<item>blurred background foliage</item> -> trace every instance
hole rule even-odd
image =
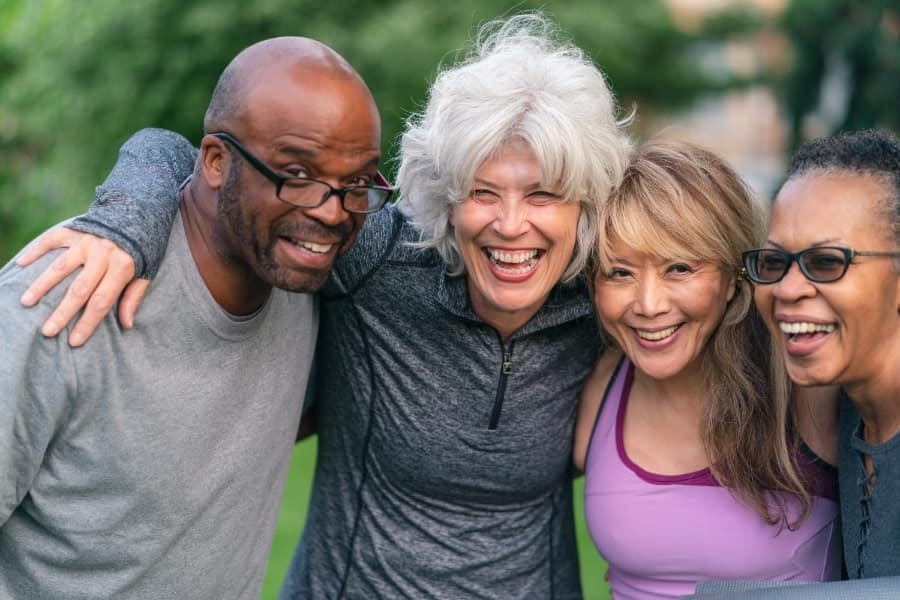
[[[808,135],[876,125],[900,128],[897,105],[900,94],[900,14],[897,0],[788,0],[776,12],[759,10],[760,2],[708,0],[717,10],[703,10],[704,19],[678,23],[670,9],[676,0],[530,1],[488,0],[424,3],[414,0],[255,0],[148,0],[133,3],[114,0],[0,0],[0,264],[48,225],[82,211],[115,158],[117,147],[136,129],[148,126],[171,128],[199,141],[202,115],[220,71],[239,50],[261,39],[281,35],[304,35],[320,39],[344,54],[368,82],[383,113],[386,172],[405,118],[424,103],[428,85],[440,64],[449,64],[463,54],[480,22],[522,10],[542,9],[554,15],[565,30],[606,72],[625,112],[639,108],[635,136],[641,139],[655,114],[670,114],[701,99],[736,87],[766,84],[777,90],[789,131],[788,150]],[[728,40],[771,37],[772,31],[785,40],[759,69],[734,69],[713,58]]]
[[[199,141],[202,116],[217,77],[229,60],[243,48],[259,40],[277,35],[304,35],[320,39],[345,55],[369,83],[383,114],[385,156],[389,159],[405,118],[425,101],[427,87],[439,64],[448,64],[461,55],[480,22],[515,11],[542,8],[555,15],[563,26],[607,72],[625,108],[637,103],[642,112],[685,105],[698,96],[741,83],[741,79],[722,72],[707,73],[695,66],[692,51],[701,44],[756,26],[751,14],[719,19],[716,26],[687,33],[676,27],[661,1],[608,0],[603,2],[521,2],[512,6],[507,0],[467,0],[444,3],[422,3],[415,0],[255,0],[148,0],[133,3],[114,0],[0,0],[0,264],[48,225],[83,210],[92,197],[92,191],[115,160],[117,147],[137,128],[152,126],[171,128]]]
[[[635,137],[642,140],[680,111],[692,111],[720,137],[729,128],[741,146],[749,142],[737,121],[723,127],[703,109],[710,99],[740,90],[765,88],[775,98],[783,131],[775,136],[782,156],[804,139],[842,129],[882,126],[900,130],[900,4],[897,0],[529,0],[462,0],[426,3],[415,0],[145,0],[136,3],[115,0],[0,0],[0,265],[47,226],[83,211],[93,197],[93,190],[115,161],[117,148],[136,129],[152,126],[177,130],[196,143],[201,137],[202,116],[218,75],[236,53],[258,40],[283,34],[316,37],[344,54],[368,82],[383,114],[385,171],[392,174],[397,137],[407,116],[422,105],[437,69],[463,56],[480,23],[524,10],[542,9],[555,16],[563,28],[607,74],[625,115],[636,107]],[[307,442],[289,481],[283,521],[274,547],[266,597],[273,596],[299,531],[313,453]],[[755,128],[759,116],[737,105],[739,117]],[[588,554],[593,552],[581,526],[579,540]],[[749,64],[735,48],[754,48]],[[601,586],[596,565],[588,579]],[[586,597],[599,597],[586,585]],[[751,162],[761,162],[752,147]]]

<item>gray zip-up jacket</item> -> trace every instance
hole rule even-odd
[[[400,211],[390,208],[368,217],[353,248],[339,260],[328,284],[320,295],[320,335],[316,353],[315,399],[318,440],[317,465],[306,525],[282,592],[281,598],[557,598],[580,598],[571,491],[571,445],[579,388],[597,358],[599,336],[588,294],[582,285],[558,286],[538,313],[506,342],[471,309],[464,277],[449,277],[438,253],[409,246],[419,236]],[[143,218],[174,211],[174,190],[192,167],[181,159],[193,155],[184,138],[148,129],[125,144],[119,163],[99,191],[101,203],[75,226],[111,238],[110,230],[147,260],[146,272],[153,273],[154,241],[130,215],[131,198],[140,200]]]

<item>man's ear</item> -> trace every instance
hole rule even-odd
[[[201,139],[200,150],[200,161],[201,173],[209,187],[214,190],[220,189],[226,180],[228,171],[231,167],[231,155],[226,147],[225,142],[212,135],[206,135]]]

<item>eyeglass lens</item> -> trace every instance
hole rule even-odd
[[[323,182],[293,178],[285,180],[281,188],[280,197],[283,201],[299,206],[309,205],[314,202],[324,201],[327,196],[337,191]],[[390,193],[389,191],[371,187],[351,187],[342,189],[342,198],[345,209],[352,212],[366,212],[381,207]]]
[[[793,257],[797,260],[804,275],[811,280],[822,283],[835,281],[841,277],[846,270],[848,257],[839,248],[809,248],[793,256],[783,251],[772,249],[766,249],[757,251],[752,261],[753,273],[760,280],[766,282],[773,282],[782,278],[789,269]]]

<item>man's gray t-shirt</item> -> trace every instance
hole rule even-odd
[[[179,218],[171,237],[165,261],[143,304],[133,332],[122,331],[110,315],[83,348],[69,348],[66,332],[55,338],[41,337],[39,328],[68,286],[60,286],[36,308],[24,309],[18,304],[21,293],[50,262],[50,256],[23,270],[11,263],[0,271],[0,559],[0,598],[189,598],[194,599],[259,598],[286,473],[294,442],[316,336],[317,308],[315,297],[273,290],[266,304],[250,318],[228,316],[214,301],[195,268]]]

